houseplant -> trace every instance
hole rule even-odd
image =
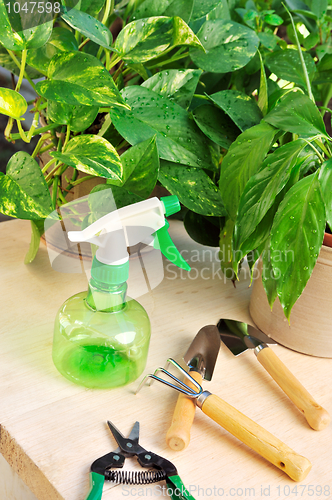
[[[79,2],[76,6],[58,5],[55,19],[43,18],[37,26],[21,12],[8,14],[8,4],[0,1],[0,20],[5,28],[0,35],[0,62],[19,76],[15,90],[1,90],[1,111],[9,116],[6,135],[10,141],[20,137],[27,141],[35,134],[43,134],[31,156],[19,152],[9,161],[6,174],[0,177],[0,210],[11,216],[32,220],[32,242],[26,261],[31,261],[36,253],[45,218],[51,211],[67,202],[67,193],[76,185],[93,177],[104,181],[93,190],[111,189],[119,206],[148,197],[157,182],[179,197],[186,210],[184,224],[189,234],[201,243],[220,246],[221,265],[225,273],[233,278],[243,257],[247,255],[251,265],[263,251],[271,247],[269,235],[272,227],[272,247],[283,253],[285,240],[276,237],[283,220],[280,210],[294,191],[316,186],[315,210],[321,222],[313,235],[312,249],[298,273],[300,285],[294,288],[277,279],[273,258],[265,257],[264,263],[271,271],[272,278],[264,281],[270,304],[279,293],[287,316],[310,276],[322,239],[324,221],[330,221],[328,180],[330,173],[330,143],[322,118],[331,95],[330,13],[328,3],[294,0],[286,2],[292,13],[279,1],[251,1],[221,0],[152,2],[147,0]],[[19,93],[22,77],[27,77],[38,95],[33,104],[34,122],[30,130],[25,133],[20,122],[28,104]],[[35,159],[45,150],[51,153],[51,160],[40,169]],[[36,123],[40,117],[48,123],[43,128]],[[14,120],[20,133],[11,133]],[[71,178],[67,176],[69,166],[75,168]],[[34,79],[41,76],[46,78],[35,84]],[[313,101],[321,101],[320,110]],[[85,173],[78,179],[78,171]]]

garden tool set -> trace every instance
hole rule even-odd
[[[159,368],[152,374],[147,375],[142,381],[138,390],[143,386],[147,378],[151,378],[171,387],[194,400],[199,408],[209,417],[241,441],[284,472],[295,481],[301,481],[306,477],[311,468],[311,464],[309,460],[298,454],[262,427],[217,396],[203,389],[201,385],[175,361],[171,358],[167,360],[167,365],[171,364],[182,374],[184,378],[190,381],[191,385],[188,385],[165,368]],[[159,372],[164,374],[168,379],[159,376]],[[197,337],[191,345],[195,346]],[[200,352],[195,355],[200,358]],[[209,366],[206,372],[212,368]],[[201,335],[202,329],[198,334]],[[174,383],[167,380],[171,379]],[[204,373],[203,369],[200,373]]]
[[[176,467],[168,460],[152,452],[145,450],[139,443],[139,422],[136,421],[128,437],[126,437],[108,420],[108,425],[118,445],[117,449],[105,455],[93,462],[91,466],[90,478],[91,488],[86,500],[100,500],[102,497],[104,481],[107,480],[119,484],[144,485],[154,483],[165,480],[172,499],[189,500],[195,500],[186,489],[179,476]],[[122,469],[126,458],[136,456],[140,465],[145,468],[149,468],[149,471],[134,471],[112,470],[115,469]]]

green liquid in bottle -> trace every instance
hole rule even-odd
[[[101,290],[90,283],[88,292],[79,293],[68,299],[61,307],[56,317],[53,346],[53,360],[56,367],[63,376],[76,383],[91,388],[113,388],[127,384],[137,379],[144,370],[147,358],[150,336],[150,321],[144,308],[135,300],[124,302],[126,287],[125,283],[115,291]]]

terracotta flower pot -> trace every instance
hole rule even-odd
[[[284,315],[279,299],[277,298],[271,311],[261,279],[262,262],[258,263],[258,278],[254,282],[250,305],[250,314],[256,325],[266,334],[282,345],[299,352],[315,356],[332,358],[332,249],[332,235],[325,233],[324,243],[321,249],[316,265],[304,291],[292,309],[290,320],[290,326]]]

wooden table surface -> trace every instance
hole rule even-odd
[[[178,393],[156,383],[134,395],[138,382],[113,390],[91,390],[72,384],[60,375],[53,365],[51,356],[54,318],[59,307],[70,296],[87,288],[86,274],[65,274],[54,271],[50,265],[46,248],[41,246],[35,261],[29,265],[22,263],[30,242],[30,224],[26,221],[10,221],[0,224],[0,291],[1,303],[0,340],[0,452],[39,500],[84,500],[89,490],[89,467],[95,459],[115,449],[116,444],[105,422],[110,419],[124,434],[128,434],[135,421],[140,420],[140,442],[143,447],[167,458],[175,464],[184,483],[195,498],[248,498],[265,499],[332,498],[332,479],[331,426],[319,433],[311,429],[301,414],[259,364],[253,352],[248,351],[236,358],[222,345],[212,381],[205,383],[205,388],[216,394],[266,428],[298,453],[308,458],[314,467],[302,483],[295,483],[288,476],[255,453],[197,410],[188,449],[177,453],[167,448],[165,438]],[[215,324],[221,316],[250,321],[248,310],[250,291],[248,279],[244,279],[234,288],[231,282],[224,283],[217,261],[217,251],[194,243],[184,232],[180,222],[172,222],[170,232],[174,241],[192,268],[190,273],[179,271],[165,261],[165,277],[160,285],[139,299],[149,314],[152,325],[152,335],[147,365],[145,373],[150,373],[170,357],[180,360],[198,330],[206,324]],[[331,388],[332,360],[306,356],[275,345],[274,350],[320,404],[332,414],[332,393]],[[104,487],[103,499],[142,498],[167,498],[161,484],[142,486],[124,486],[107,483]],[[125,468],[135,468],[135,461],[128,459]]]

